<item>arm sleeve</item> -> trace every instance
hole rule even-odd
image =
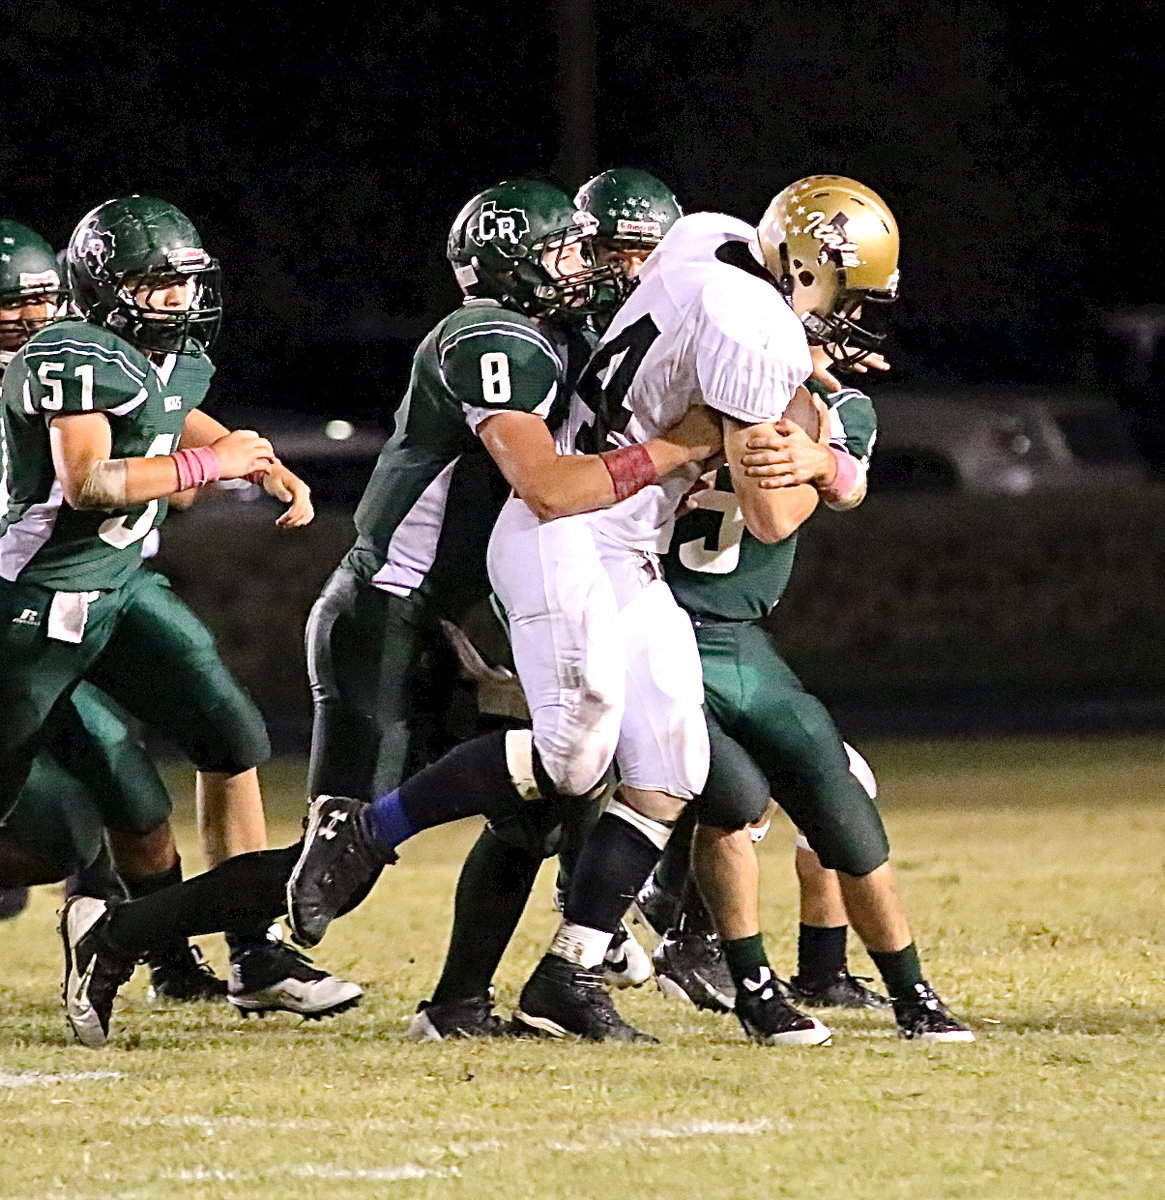
[[[836,394],[830,405],[830,444],[840,450],[844,450],[864,464],[868,464],[876,439],[876,414],[870,398],[857,389],[847,388]]]
[[[749,425],[780,419],[795,391],[812,370],[808,347],[799,323],[777,292],[762,281],[747,279],[731,286],[717,282],[703,288],[687,317],[694,345],[698,383],[707,405]]]
[[[94,411],[123,415],[133,410],[146,396],[144,373],[138,365],[117,349],[79,339],[68,338],[57,341],[45,341],[29,346],[24,355],[29,375],[29,395],[36,410],[48,417]]]
[[[506,331],[476,330],[471,327],[456,332],[445,339],[439,349],[441,375],[451,394],[461,405],[467,423],[474,432],[484,420],[500,411],[516,411],[547,415],[559,389],[562,366],[552,347],[537,331],[518,328]]]
[[[831,487],[821,491],[822,498],[828,507],[837,511],[846,511],[859,505],[866,496],[868,463],[876,437],[876,418],[872,402],[863,392],[850,388],[837,393],[831,400],[829,413],[830,421],[830,446],[836,453],[848,456],[853,470],[844,474],[849,484],[841,487],[842,473]]]

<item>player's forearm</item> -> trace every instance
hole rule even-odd
[[[705,458],[713,451],[706,442],[690,438],[673,439],[666,434],[644,444],[595,455],[559,456],[549,463],[529,488],[518,492],[539,518],[545,520],[609,507],[667,474]]]
[[[762,489],[756,486],[744,487],[737,484],[735,488],[747,529],[759,541],[770,544],[784,540],[797,530],[814,511],[818,503],[819,493],[812,485],[802,484],[774,489]]]
[[[544,521],[611,506],[616,501],[615,484],[609,471],[599,455],[571,456],[556,456],[515,486],[515,490],[539,519]]]
[[[80,481],[61,480],[66,500],[75,510],[111,510],[137,506],[172,494],[180,490],[178,467],[173,455],[148,458],[103,459],[92,464]]]
[[[228,428],[205,412],[195,409],[187,414],[179,444],[181,448],[194,448],[210,445],[231,432]]]

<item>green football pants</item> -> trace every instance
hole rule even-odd
[[[824,865],[860,877],[888,860],[889,847],[881,817],[871,796],[851,770],[845,745],[825,707],[806,691],[765,632],[752,622],[699,622],[695,628],[702,662],[706,706],[714,729],[711,770],[706,788],[696,807],[702,822],[725,828],[739,828],[758,819],[756,778],[724,744],[723,734],[751,759],[767,783],[772,795],[806,837]]]
[[[3,824],[3,833],[52,869],[55,880],[88,866],[100,850],[104,828],[145,834],[161,826],[171,815],[171,800],[152,761],[110,702],[84,681],[55,710],[48,744],[34,762],[16,805]]]
[[[223,664],[210,633],[157,572],[142,569],[118,590],[99,593],[90,605],[83,637],[76,643],[48,638],[46,629],[53,592],[38,585],[0,582],[0,653],[5,665],[0,674],[0,814],[11,808],[28,777],[32,762],[52,738],[56,710],[82,679],[91,682],[132,714],[176,743],[199,770],[235,774],[263,762],[269,754],[269,742],[260,712]]]
[[[390,790],[430,760],[443,736],[441,715],[457,675],[456,661],[437,627],[430,607],[422,599],[398,597],[361,581],[344,566],[333,572],[311,611],[305,635],[308,670],[313,700],[313,729],[308,783],[310,795],[331,794],[370,800]]]

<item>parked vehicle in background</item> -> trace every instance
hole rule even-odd
[[[912,491],[1023,494],[1031,491],[1084,486],[1102,488],[1127,486],[1145,480],[1149,473],[1129,434],[1127,419],[1112,398],[1102,393],[1067,392],[1019,387],[916,392],[877,389],[874,395],[879,431],[871,468],[871,488],[877,492]]]

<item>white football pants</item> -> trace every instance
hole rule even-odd
[[[625,784],[687,800],[703,791],[709,755],[699,654],[690,621],[676,603],[653,557],[596,537],[588,513],[540,523],[523,502],[512,498],[504,507],[491,537],[488,562],[491,582],[508,615],[514,658],[533,721],[533,740],[548,775],[562,793],[581,796],[598,785],[614,758]]]

